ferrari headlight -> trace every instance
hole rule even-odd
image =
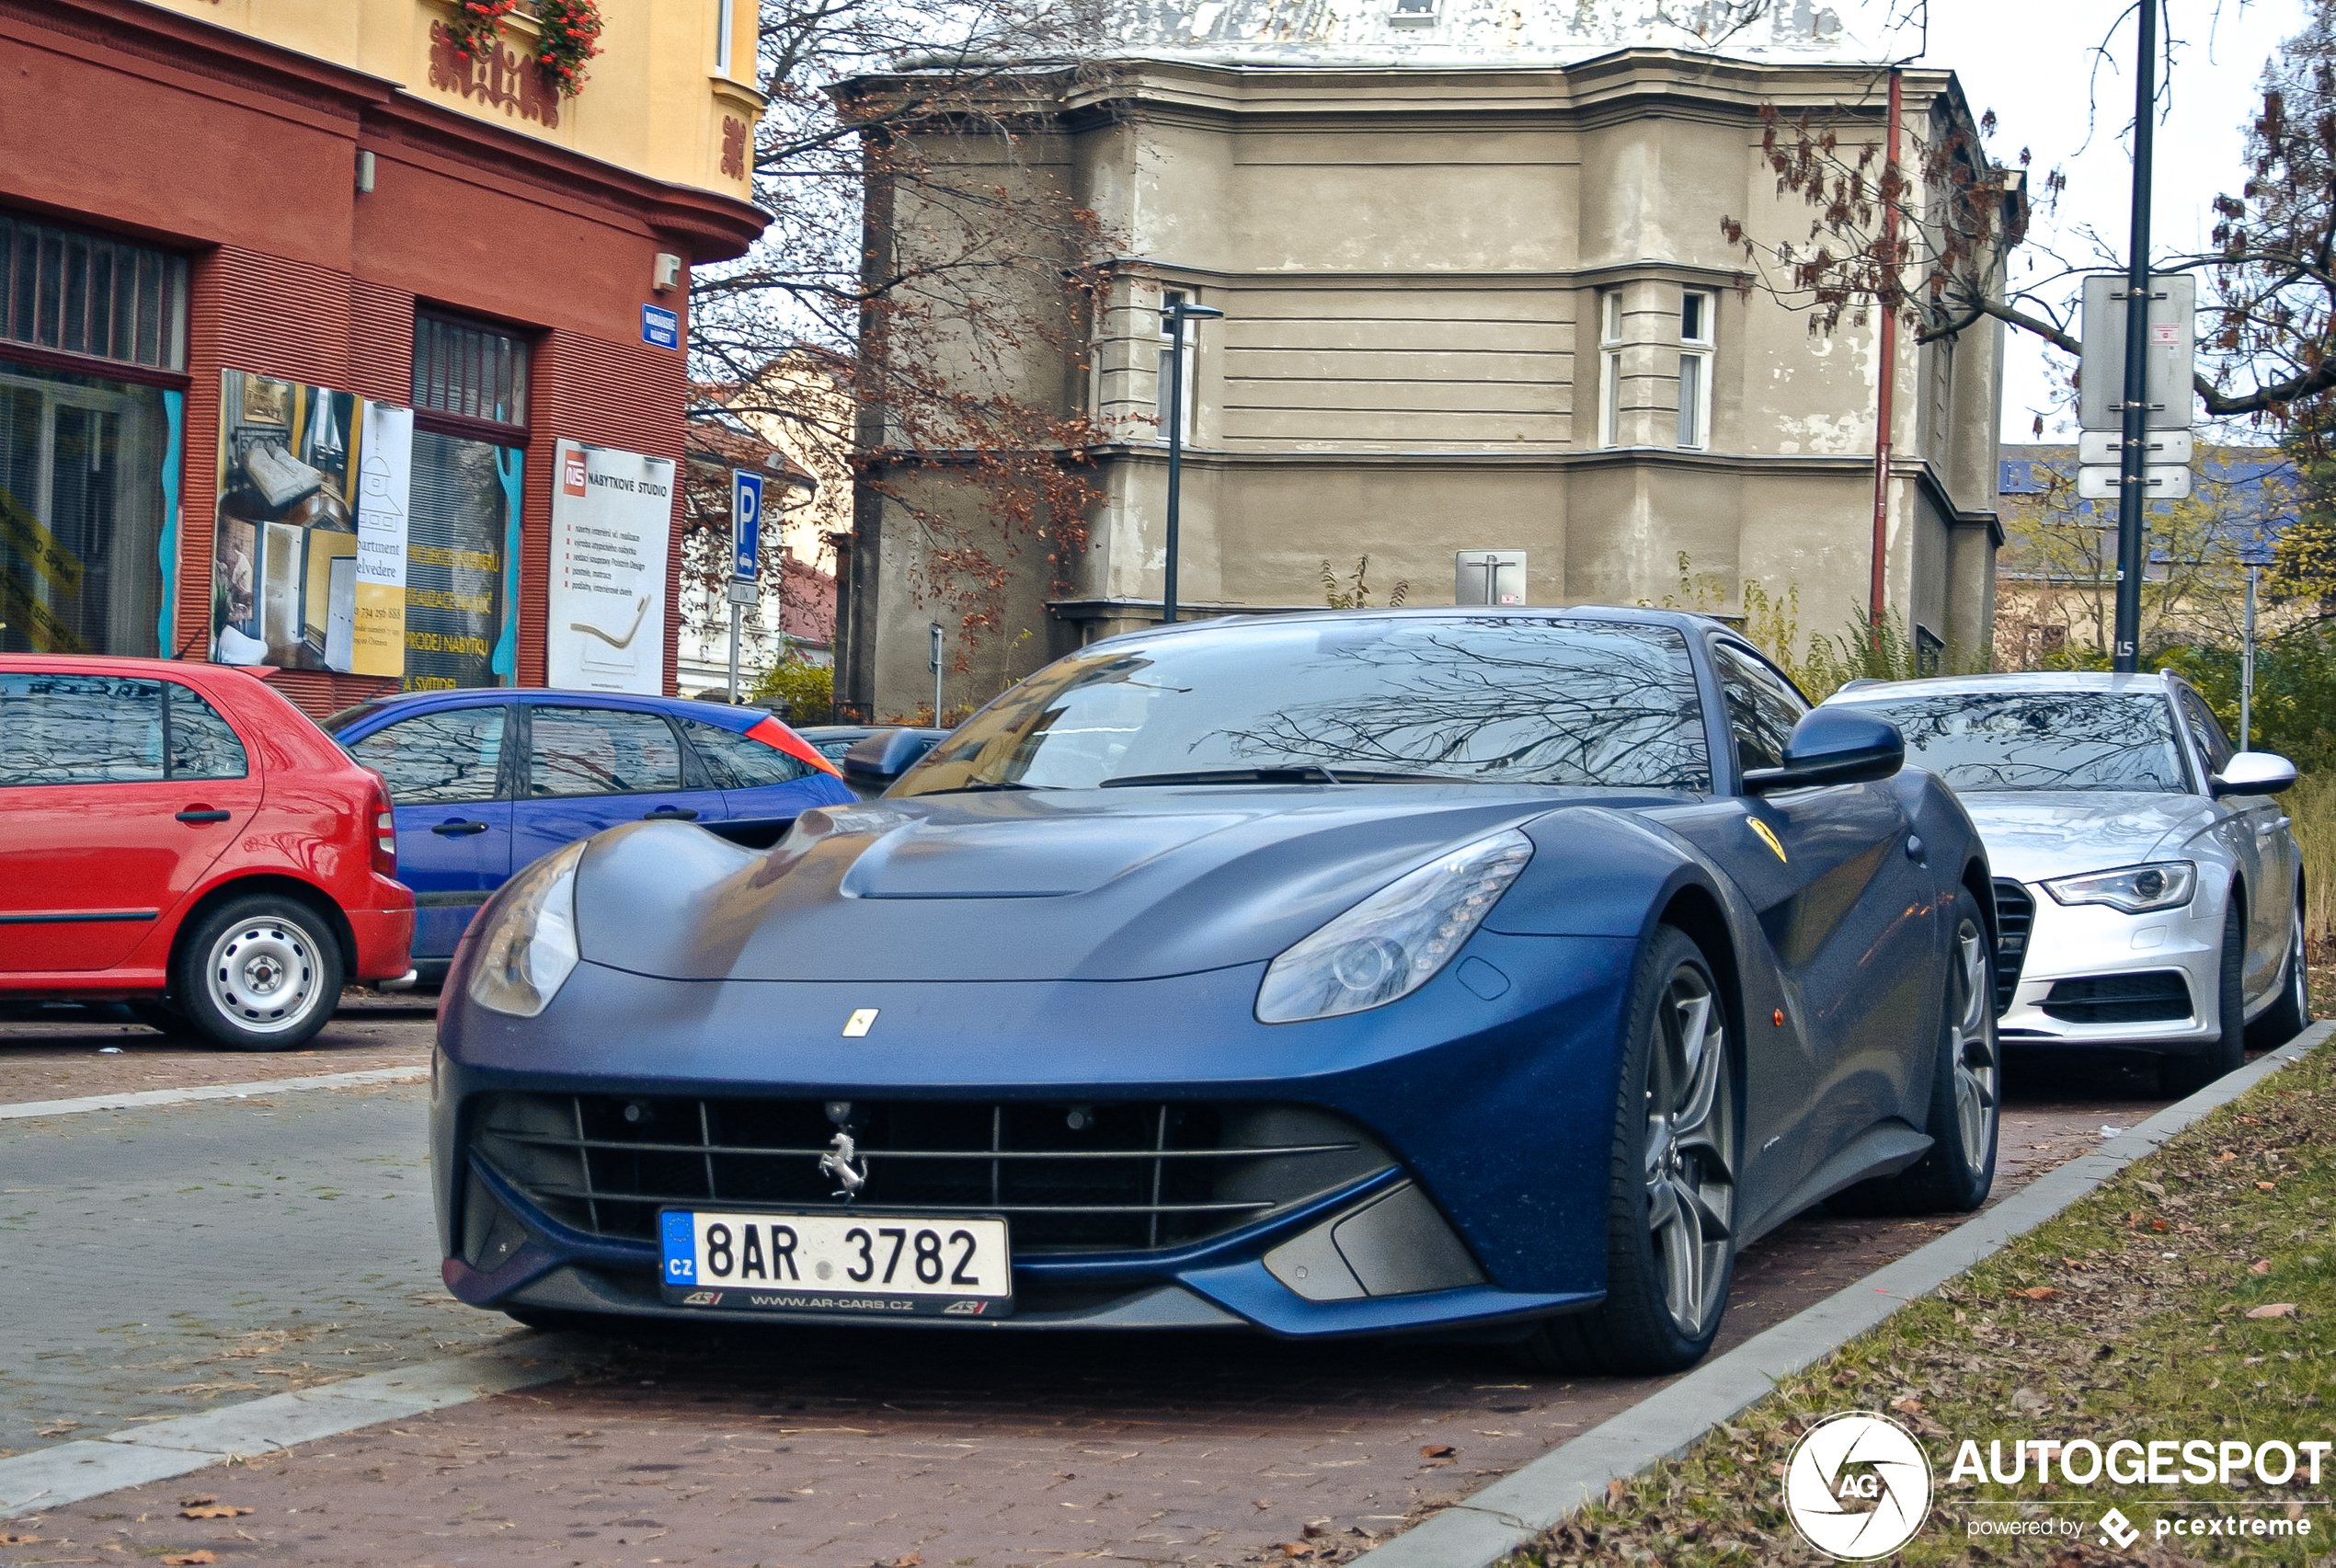
[[[1400,878],[1338,916],[1276,958],[1266,971],[1256,1001],[1255,1016],[1269,1024],[1337,1016],[1372,1009],[1398,1000],[1422,986],[1446,965],[1529,862],[1534,849],[1524,833],[1511,830],[1456,849]]]
[[[468,989],[470,999],[483,1007],[521,1017],[536,1017],[548,1004],[578,961],[574,907],[575,875],[586,844],[578,840],[531,864],[510,882],[484,919],[487,924],[476,936],[477,951]]]
[[[2130,914],[2180,907],[2190,902],[2197,884],[2194,864],[2185,861],[2149,864],[2044,882],[2042,887],[2062,905],[2101,904]]]

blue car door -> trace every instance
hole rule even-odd
[[[1777,1190],[1746,1195],[1751,1211],[1792,1187],[1900,1100],[1899,1062],[1932,1059],[1904,1047],[1911,1036],[1936,1037],[1941,916],[1931,911],[1931,879],[1907,852],[1910,828],[1891,781],[1718,796],[1700,807],[1654,814],[1725,867],[1754,907],[1783,987],[1784,1024],[1747,1019],[1758,1049],[1746,1086],[1746,1136],[1753,1148],[1783,1143],[1785,1158],[1769,1157]],[[1748,650],[1720,640],[1712,653],[1739,772],[1780,766],[1792,731],[1808,708],[1786,681]]]
[[[503,704],[452,706],[397,719],[347,745],[358,761],[381,773],[390,786],[397,831],[399,876],[417,895],[417,921],[412,951],[418,966],[448,958],[476,910],[512,870],[512,805],[504,773],[512,714]]]
[[[726,809],[721,792],[704,779],[685,776],[683,746],[665,715],[654,710],[569,702],[537,702],[524,705],[529,736],[523,790],[513,807],[513,868],[520,868],[567,843],[613,826],[636,820],[719,820]]]

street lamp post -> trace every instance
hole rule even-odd
[[[1171,342],[1169,385],[1167,404],[1168,452],[1163,609],[1162,623],[1175,623],[1178,618],[1178,574],[1181,485],[1184,361],[1186,321],[1222,318],[1224,312],[1180,298],[1162,312],[1170,327]]]

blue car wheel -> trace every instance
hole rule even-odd
[[[1538,1369],[1617,1375],[1669,1373],[1689,1367],[1706,1353],[1720,1326],[1735,1256],[1735,1187],[1739,1162],[1736,1077],[1722,992],[1700,947],[1682,932],[1664,926],[1644,951],[1635,978],[1617,1096],[1610,1170],[1607,1295],[1589,1311],[1546,1321],[1519,1347],[1520,1357]]]

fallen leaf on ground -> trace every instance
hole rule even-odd
[[[181,1507],[180,1517],[194,1519],[231,1518],[251,1514],[254,1510],[244,1506],[211,1503]]]
[[[1419,1450],[1421,1457],[1427,1459],[1449,1458],[1455,1454],[1455,1448],[1449,1445],[1424,1445]]]
[[[2265,1275],[2270,1271],[2271,1265],[2270,1260],[2264,1259],[2256,1262],[2250,1265],[2249,1272],[2257,1275]]]
[[[203,1494],[181,1497],[178,1501],[182,1507],[199,1506],[216,1503],[218,1499],[215,1494]]]
[[[2142,1190],[2160,1198],[2166,1197],[2166,1189],[2159,1184],[2145,1180],[2137,1184]]]
[[[1324,1533],[1323,1525],[1316,1523],[1309,1523],[1301,1527],[1301,1536],[1310,1539],[1320,1536]]]
[[[2276,1184],[2270,1181],[2259,1181],[2254,1184],[2259,1190],[2269,1191],[2275,1190]]]
[[[1923,1408],[1919,1399],[1911,1394],[1891,1402],[1890,1408],[1905,1414],[1914,1414],[1920,1413]]]
[[[2271,1319],[2294,1317],[2298,1310],[2295,1303],[2273,1303],[2256,1307],[2248,1310],[2246,1316],[2250,1319]]]
[[[1302,1558],[1311,1556],[1313,1549],[1310,1546],[1298,1542],[1280,1543],[1279,1551],[1288,1558]]]
[[[2056,1288],[2049,1287],[2039,1286],[2023,1288],[2015,1288],[2008,1290],[2008,1295],[2041,1301],[2054,1299],[2057,1294]]]
[[[193,1568],[197,1565],[216,1563],[218,1560],[214,1552],[207,1550],[201,1550],[189,1552],[163,1555],[159,1561],[166,1568]]]
[[[38,1544],[41,1539],[36,1535],[0,1533],[0,1545],[24,1545]]]
[[[2215,1162],[2222,1163],[2234,1162],[2238,1157],[2234,1151],[2227,1150],[2216,1156]]]

